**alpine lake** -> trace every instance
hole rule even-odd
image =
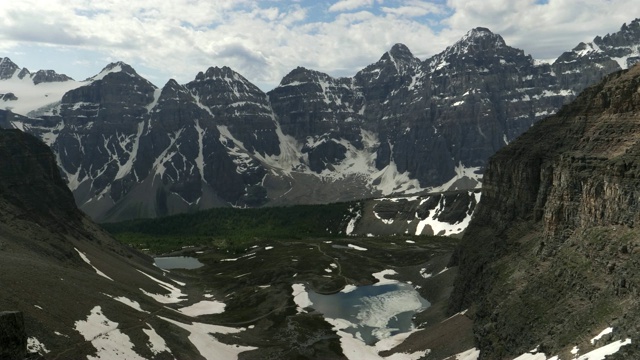
[[[439,324],[447,319],[446,303],[457,269],[447,269],[450,257],[459,239],[432,236],[416,237],[359,237],[282,241],[257,240],[243,251],[232,253],[214,248],[200,247],[155,258],[158,267],[169,270],[173,277],[188,284],[185,291],[224,302],[226,306],[224,313],[203,316],[207,323],[244,329],[237,334],[215,334],[218,341],[259,348],[239,354],[239,359],[257,359],[344,358],[341,334],[345,332],[368,347],[381,340],[403,333],[412,332],[404,342],[387,352],[413,352],[422,348],[435,349],[426,333],[442,336]],[[461,338],[441,354],[463,352],[473,346],[470,324],[467,328],[458,326],[455,331]],[[302,284],[310,302],[303,309],[294,302],[293,284]],[[333,318],[350,325],[340,331],[335,328]],[[426,272],[434,275],[425,277]],[[384,271],[385,275],[375,275]]]

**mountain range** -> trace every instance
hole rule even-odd
[[[606,359],[636,359],[640,353],[640,309],[638,301],[640,234],[637,227],[639,218],[640,154],[638,127],[640,120],[640,64],[629,69],[611,74],[599,83],[584,90],[577,99],[556,114],[537,123],[516,140],[496,153],[489,161],[483,179],[482,198],[450,266],[459,265],[459,272],[449,306],[452,314],[465,309],[474,320],[475,345],[483,351],[482,359],[511,359],[521,354],[523,358],[548,359],[604,359],[605,353],[585,355],[605,343],[611,343],[608,349],[618,353]]]
[[[405,45],[396,44],[377,61],[350,78],[335,78],[312,69],[296,68],[283,78],[279,85],[267,94],[228,67],[213,67],[197,74],[194,80],[182,85],[171,79],[161,89],[139,75],[131,66],[121,62],[109,64],[99,74],[80,82],[51,71],[28,72],[4,57],[0,65],[0,127],[16,128],[36,136],[52,148],[62,173],[81,210],[100,222],[159,216],[220,206],[248,207],[302,203],[323,203],[394,194],[477,188],[487,159],[541,119],[553,114],[589,85],[614,71],[626,68],[640,59],[640,20],[635,20],[616,32],[575,47],[550,64],[538,62],[521,50],[508,46],[502,37],[485,28],[475,28],[444,51],[423,61],[415,57]]]

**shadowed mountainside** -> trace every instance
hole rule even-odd
[[[537,347],[548,354],[566,354],[575,345],[586,350],[593,346],[586,341],[608,326],[614,326],[614,331],[606,340],[632,338],[632,344],[623,348],[613,359],[626,359],[638,350],[640,310],[637,297],[640,281],[640,232],[637,228],[640,215],[640,66],[607,76],[604,81],[587,89],[572,103],[564,107],[558,114],[541,121],[490,159],[483,181],[483,195],[454,262],[461,266],[450,308],[452,312],[471,307],[475,312],[475,337],[484,359],[498,359],[523,353]]]

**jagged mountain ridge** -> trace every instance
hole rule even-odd
[[[413,56],[406,46],[399,44],[353,77],[336,79],[320,72],[297,67],[277,87],[266,94],[230,68],[212,68],[198,74],[192,83],[181,85],[172,80],[159,90],[124,63],[112,63],[99,74],[82,82],[62,81],[68,88],[57,102],[35,102],[30,108],[21,104],[21,93],[16,100],[4,99],[4,107],[32,118],[28,119],[7,115],[10,126],[35,134],[52,147],[81,209],[101,221],[163,215],[224,205],[250,206],[338,201],[401,192],[475,187],[487,158],[539,120],[557,111],[587,85],[620,67],[617,60],[621,51],[636,52],[640,41],[635,32],[638,19],[617,33],[594,42],[613,45],[599,47],[598,56],[576,49],[560,57],[554,64],[538,64],[521,50],[509,47],[501,37],[484,28],[473,29],[455,44],[424,62]],[[12,77],[8,81],[18,81],[18,66],[7,68]],[[36,89],[53,84],[48,82],[31,86]]]

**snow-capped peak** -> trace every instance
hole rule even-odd
[[[504,39],[499,35],[492,32],[487,28],[481,27],[477,27],[467,32],[453,47],[465,47],[472,44],[481,47],[484,51],[485,49],[500,48],[506,46]]]
[[[396,69],[399,74],[404,74],[407,68],[418,68],[420,65],[420,61],[418,58],[414,57],[408,47],[403,44],[398,43],[393,46],[390,50],[381,57],[380,61],[381,63],[390,62],[394,65]]]
[[[119,62],[114,62],[109,64],[104,68],[103,68],[101,72],[94,76],[86,80],[95,81],[102,80],[106,75],[113,73],[123,72],[133,77],[139,76],[134,69],[129,65],[121,61],[117,61]]]
[[[4,58],[0,58],[0,79],[8,79],[14,76],[14,75],[19,69],[18,65],[17,65],[11,61],[8,57],[2,57]]]
[[[404,59],[411,60],[415,59],[412,53],[406,45],[399,43],[397,43],[392,47],[388,53],[390,55],[396,59]]]

